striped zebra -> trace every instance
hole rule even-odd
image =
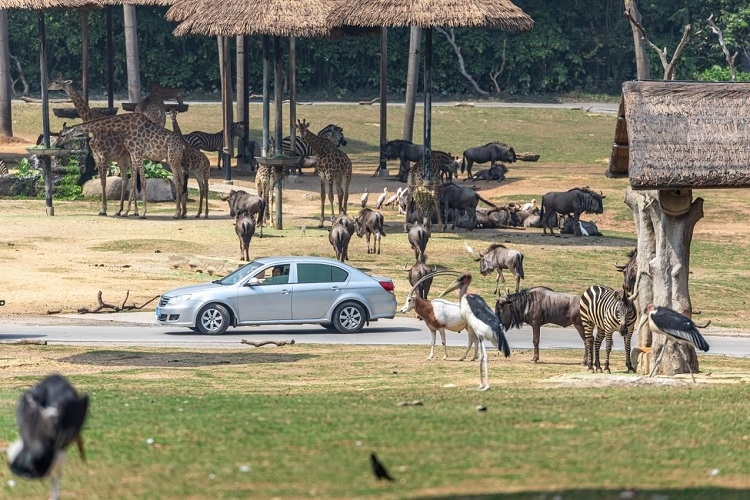
[[[316,167],[315,162],[305,160],[316,155],[310,146],[299,137],[295,138],[295,153],[291,155],[291,140],[290,136],[286,136],[282,140],[281,150],[283,154],[302,157],[297,166],[298,172],[301,167]],[[346,146],[347,142],[344,136],[343,128],[335,124],[329,124],[317,133],[319,137],[328,139],[338,148]],[[269,140],[269,151],[275,151],[275,140],[271,137]]]
[[[208,133],[200,131],[194,131],[184,135],[185,141],[197,150],[201,150],[211,152],[215,151],[218,152],[218,160],[217,164],[219,169],[222,169],[222,161],[223,135],[223,131],[212,133]],[[232,138],[239,138],[244,137],[244,124],[241,122],[233,122],[230,128]]]
[[[588,362],[588,372],[594,372],[593,363],[596,367],[596,372],[602,372],[599,353],[602,342],[606,336],[606,359],[603,371],[610,374],[609,361],[612,344],[612,333],[617,330],[624,337],[626,366],[629,372],[635,372],[630,359],[630,346],[636,320],[636,311],[631,297],[624,291],[617,291],[608,287],[595,285],[588,288],[581,297],[580,312],[581,320],[583,325],[586,348],[586,358]],[[597,333],[594,341],[593,332],[596,327]]]
[[[0,178],[9,174],[9,171],[7,166],[4,160],[0,159]]]

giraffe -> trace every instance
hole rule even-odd
[[[108,154],[97,160],[94,150],[96,143],[89,145],[94,155],[96,165],[99,172],[102,195],[102,207],[98,215],[107,216],[106,182],[109,162],[116,162],[119,168],[121,179],[120,206],[116,216],[120,216],[123,210],[125,193],[128,180],[127,175],[130,164],[130,155],[123,145],[109,150]],[[48,90],[56,91],[61,90],[66,92],[83,122],[87,122],[98,119],[107,117],[98,113],[90,108],[88,104],[72,85],[72,80],[66,80],[61,75],[48,83]]]
[[[192,147],[185,141],[178,123],[176,110],[172,109],[170,113],[172,124],[172,131],[182,137],[187,146],[184,154],[182,169],[184,176],[185,187],[176,186],[178,195],[182,196],[181,215],[184,219],[186,215],[186,200],[187,196],[186,187],[187,181],[190,174],[194,175],[199,187],[199,208],[196,218],[200,218],[203,208],[205,199],[205,218],[208,218],[209,211],[208,206],[208,193],[210,173],[210,161],[206,155]]]
[[[150,121],[162,127],[166,126],[166,112],[164,100],[176,100],[178,104],[183,104],[184,88],[165,87],[157,84],[153,84],[149,93],[141,102],[137,104],[134,111],[137,113],[142,113],[146,115]]]
[[[444,173],[453,171],[456,159],[448,153],[434,150],[430,152],[430,180],[425,181],[424,175],[423,158],[411,165],[408,176],[408,187],[411,194],[408,200],[404,228],[406,232],[412,200],[416,203],[416,208],[421,209],[427,225],[429,228],[431,220],[431,215],[428,209],[430,205],[437,211],[438,223],[445,232],[446,226],[442,220],[440,209],[440,190]]]
[[[339,213],[347,213],[349,187],[352,175],[352,163],[348,155],[334,146],[332,142],[309,131],[310,124],[303,120],[297,123],[302,138],[310,147],[318,157],[317,167],[320,180],[321,210],[319,228],[324,226],[326,188],[326,180],[328,184],[328,199],[331,206],[332,217],[337,216],[333,204],[334,195],[333,188],[335,184],[338,197]]]
[[[153,123],[143,113],[132,113],[123,115],[117,115],[80,124],[70,128],[64,127],[60,134],[59,146],[83,134],[91,134],[92,138],[90,143],[97,165],[113,150],[123,146],[128,152],[133,170],[131,177],[131,192],[135,194],[137,187],[137,180],[140,176],[143,207],[143,214],[140,218],[146,218],[147,209],[146,196],[146,181],[143,163],[144,158],[154,161],[167,160],[172,169],[175,185],[178,191],[184,186],[182,166],[187,145],[179,135]],[[184,215],[181,208],[181,193],[177,197],[177,208],[173,218],[182,218]],[[138,216],[138,201],[131,198],[128,203],[128,207],[124,215],[129,215],[132,200],[135,201],[134,215]]]

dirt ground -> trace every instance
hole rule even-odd
[[[147,219],[113,217],[118,202],[109,200],[107,217],[98,216],[100,200],[70,202],[55,200],[55,217],[44,216],[44,200],[1,199],[0,207],[0,298],[7,303],[0,310],[0,319],[39,317],[55,311],[71,313],[83,307],[96,308],[98,291],[102,291],[104,302],[115,305],[140,306],[172,287],[227,274],[239,264],[238,245],[226,202],[216,199],[210,200],[210,218],[197,220],[192,217],[197,210],[197,199],[188,202],[188,219],[173,221],[174,203],[149,203]],[[317,229],[320,207],[318,178],[308,169],[304,175],[284,181],[284,231],[266,230],[262,243],[264,255],[299,253],[300,244],[322,255],[332,254],[325,230]],[[552,173],[557,168],[570,168],[548,164],[520,162],[512,165],[504,183],[475,183],[481,195],[499,204],[532,201],[518,194],[538,192],[537,203],[544,192],[561,189],[559,179]],[[385,186],[392,195],[402,184],[395,179],[397,164],[389,161],[390,179],[373,177],[374,165],[357,165],[350,185],[349,212],[356,213],[364,188],[370,191],[369,206],[373,206]],[[223,172],[212,167],[211,191],[242,189],[255,192],[254,175],[233,171],[233,185],[225,184]],[[591,178],[603,178],[606,160],[599,166],[584,166],[574,173],[566,172],[569,185],[588,185]],[[618,218],[606,212],[593,218],[601,228],[633,232],[633,220]],[[507,234],[522,244],[545,244],[540,229]],[[25,153],[24,144],[0,144],[0,157],[7,160]],[[402,217],[394,210],[384,209],[389,233],[401,232]],[[606,193],[612,198],[622,196],[625,180]],[[353,265],[366,268],[372,261],[360,255]],[[717,238],[733,238],[732,228],[724,226]],[[471,242],[472,234],[462,231],[462,238]],[[712,226],[701,223],[695,233]],[[153,310],[156,302],[151,302],[142,310]],[[216,155],[209,155],[213,164]]]

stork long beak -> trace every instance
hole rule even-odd
[[[86,460],[83,441],[82,437],[79,432],[79,434],[73,439],[76,444],[83,462],[86,462]]]
[[[452,284],[437,297],[441,298],[453,291],[458,289],[460,286],[460,282],[457,278]]]

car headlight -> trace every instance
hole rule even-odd
[[[185,295],[181,295],[175,296],[170,298],[168,303],[171,305],[176,305],[184,302],[190,299],[191,298],[191,294],[187,294]]]

